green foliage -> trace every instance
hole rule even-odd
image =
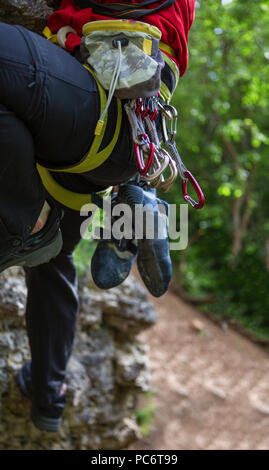
[[[74,253],[74,261],[78,275],[79,276],[83,276],[89,268],[91,259],[93,255],[96,246],[96,242],[94,242],[91,240],[82,240],[77,247]]]
[[[156,406],[153,400],[152,399],[153,393],[154,392],[150,391],[144,393],[144,403],[136,412],[136,417],[137,423],[140,429],[143,436],[145,436],[149,434],[155,415],[156,410]]]
[[[103,226],[103,220],[104,214],[101,209],[97,208],[93,216],[90,224],[87,231],[84,235],[84,239],[79,243],[74,253],[74,261],[78,275],[82,277],[89,268],[91,259],[94,253],[96,246],[96,241],[94,237],[95,228]]]
[[[186,290],[195,295],[215,293],[217,297],[216,303],[206,307],[217,314],[236,317],[250,328],[269,334],[269,306],[268,273],[266,269],[266,242],[269,238],[268,205],[269,197],[269,124],[268,118],[269,96],[269,3],[264,1],[240,0],[200,0],[197,4],[195,21],[190,33],[189,50],[189,68],[179,85],[172,103],[178,108],[181,118],[179,122],[178,145],[185,164],[199,181],[205,193],[206,203],[202,211],[189,211],[189,236],[191,240],[197,234],[196,241],[188,247],[187,254],[172,252],[176,273],[179,263],[184,259],[180,266],[183,276],[183,283]],[[179,202],[179,187],[176,183],[171,192],[163,196],[170,202]]]

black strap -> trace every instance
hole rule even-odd
[[[108,4],[99,4],[98,2],[90,0],[75,0],[78,5],[82,8],[87,8],[91,7],[95,13],[106,16],[110,17],[119,18],[137,18],[151,14],[155,13],[169,7],[174,4],[177,0],[166,0],[162,2],[159,6],[151,9],[146,7],[151,5],[157,1],[155,0],[146,0],[140,3],[118,3],[116,2]]]

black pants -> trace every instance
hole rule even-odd
[[[22,27],[0,23],[0,254],[9,248],[13,238],[26,239],[34,226],[46,198],[46,194],[36,168],[36,161],[49,164],[54,167],[76,163],[84,156],[91,144],[99,114],[99,98],[97,86],[92,76],[74,57],[40,36]],[[26,270],[28,293],[26,317],[32,360],[32,375],[35,404],[44,406],[52,402],[58,394],[65,376],[66,365],[72,349],[78,308],[77,283],[72,253],[80,238],[80,225],[82,221],[79,212],[66,209],[62,224],[64,246],[58,257],[49,263]],[[97,169],[85,175],[62,175],[64,183],[72,189],[87,193],[125,181],[136,173],[129,128],[126,117],[124,117],[120,136],[111,157]],[[108,133],[116,119],[116,103],[112,102],[108,118]]]
[[[78,212],[66,208],[64,216],[61,222],[61,227],[63,239],[63,247],[60,254],[48,263],[43,264],[33,268],[25,268],[26,280],[28,291],[26,311],[26,323],[32,359],[32,375],[34,399],[37,406],[45,406],[51,404],[59,394],[65,375],[67,363],[71,353],[75,334],[77,317],[79,309],[79,302],[77,288],[77,280],[75,267],[73,261],[73,252],[80,240],[80,226],[83,219]]]

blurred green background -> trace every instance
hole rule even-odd
[[[189,68],[181,80],[171,103],[178,108],[179,116],[177,145],[185,164],[198,180],[204,191],[206,199],[205,207],[201,211],[189,210],[189,244],[185,251],[171,251],[174,265],[174,288],[184,297],[188,297],[202,308],[223,319],[234,318],[251,330],[264,337],[269,338],[269,139],[269,2],[256,0],[201,0],[196,2],[196,18],[189,37]],[[89,245],[93,251],[94,245],[84,240],[76,250],[75,259],[81,273],[88,260]],[[179,178],[168,194],[158,194],[170,203],[183,203]]]
[[[202,211],[189,210],[189,244],[186,251],[172,252],[176,287],[194,297],[215,297],[215,301],[203,304],[204,308],[224,318],[234,317],[250,329],[269,337],[269,116],[269,2],[256,0],[201,0],[196,3],[196,18],[189,37],[189,68],[180,82],[172,102],[178,108],[180,117],[178,127],[177,145],[186,165],[199,181],[205,193],[206,203]],[[169,194],[163,196],[171,203],[181,201],[179,183],[175,183]]]

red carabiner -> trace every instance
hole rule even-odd
[[[197,195],[199,200],[199,202],[197,202],[193,199],[187,194],[187,181],[182,181],[182,187],[183,197],[186,202],[190,203],[190,205],[196,209],[202,209],[204,205],[205,200],[204,195],[198,183],[191,173],[188,170],[184,172],[184,175],[191,184]]]
[[[154,143],[151,142],[150,145],[150,153],[144,165],[143,166],[142,159],[140,150],[140,146],[138,144],[134,144],[135,151],[138,168],[139,173],[143,176],[145,176],[149,170],[151,165],[153,161],[155,151],[155,147]]]
[[[143,102],[142,98],[140,98],[136,101],[138,101],[138,104],[136,104],[136,107],[135,111],[137,118],[142,111],[143,113],[144,108],[143,110]]]

